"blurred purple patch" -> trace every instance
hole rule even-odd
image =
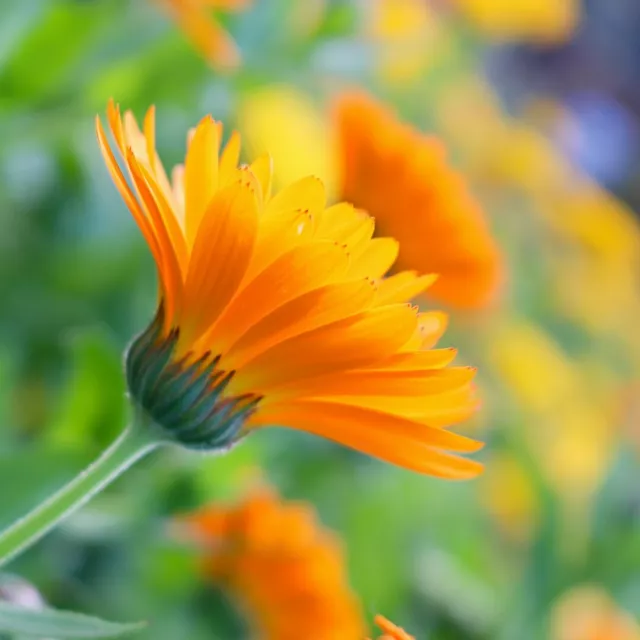
[[[557,126],[556,136],[560,145],[571,160],[600,183],[608,187],[614,187],[624,181],[632,167],[636,164],[638,157],[639,133],[638,124],[628,110],[613,99],[597,92],[581,92],[570,95],[566,102],[566,106],[570,114],[568,118],[560,121]]]

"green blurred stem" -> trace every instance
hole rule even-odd
[[[134,424],[126,429],[111,446],[104,451],[102,455],[70,482],[33,510],[0,533],[0,566],[5,564],[17,555],[35,543],[64,519],[81,507],[140,459],[162,443],[152,438],[149,427]]]

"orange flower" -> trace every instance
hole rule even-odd
[[[574,588],[561,597],[554,609],[551,621],[551,628],[550,639],[555,640],[640,640],[640,626],[630,614],[620,608],[601,587],[593,585]]]
[[[236,45],[231,37],[214,17],[210,13],[211,8],[223,11],[240,11],[246,9],[252,0],[155,0],[165,8],[203,56],[216,68],[221,69],[237,67],[240,61],[240,55]]]
[[[109,104],[108,123],[133,185],[127,183],[97,118],[98,139],[109,170],[151,249],[159,273],[160,297],[155,321],[133,344],[126,359],[129,393],[144,419],[153,420],[166,436],[190,448],[207,449],[226,448],[255,429],[277,425],[316,434],[414,471],[449,478],[469,478],[480,472],[481,464],[446,452],[475,452],[480,446],[478,442],[445,429],[468,418],[477,408],[470,367],[448,367],[456,350],[431,348],[444,331],[446,319],[440,312],[420,313],[406,301],[429,285],[433,278],[405,271],[384,279],[399,249],[392,238],[372,238],[374,223],[369,216],[344,203],[325,208],[324,184],[315,177],[304,178],[271,196],[271,164],[266,156],[238,169],[240,138],[235,131],[219,155],[222,127],[206,116],[190,135],[185,165],[174,168],[170,181],[155,151],[154,110],[147,112],[142,133],[130,111],[121,118],[118,107]]]
[[[211,506],[184,519],[187,534],[207,548],[202,567],[208,578],[225,586],[247,613],[258,637],[264,640],[362,640],[366,631],[359,602],[348,586],[341,545],[335,535],[321,527],[312,508],[304,503],[284,502],[270,489],[264,487],[250,494],[239,506],[225,507]]]
[[[379,232],[397,238],[400,243],[398,268],[439,273],[439,278],[429,292],[432,296],[453,307],[476,308],[487,304],[495,294],[502,274],[500,255],[478,205],[467,190],[463,180],[448,164],[443,146],[437,139],[426,136],[397,120],[391,112],[363,93],[347,93],[338,100],[336,111],[342,153],[342,196],[375,217]]]
[[[375,622],[379,628],[383,631],[384,635],[377,640],[416,640],[402,629],[391,622],[379,614],[375,619]]]

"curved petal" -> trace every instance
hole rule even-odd
[[[195,240],[185,286],[184,316],[181,324],[185,329],[184,341],[194,341],[216,320],[235,294],[248,266],[254,246],[258,223],[258,215],[254,193],[250,186],[244,184],[230,186],[216,193],[208,207]]]

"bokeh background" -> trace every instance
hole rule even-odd
[[[170,518],[186,510],[241,495],[248,476],[260,472],[288,499],[309,501],[343,541],[350,580],[368,618],[381,611],[423,640],[640,639],[634,616],[640,616],[640,229],[635,211],[640,211],[640,3],[628,0],[257,0],[245,12],[217,16],[237,41],[244,61],[233,74],[214,69],[153,0],[24,0],[0,3],[0,524],[8,523],[79,470],[116,436],[128,418],[121,367],[123,349],[153,314],[156,292],[151,258],[104,167],[94,137],[93,120],[111,96],[141,117],[151,103],[157,107],[159,153],[169,166],[183,158],[186,130],[207,113],[244,132],[245,153],[270,148],[282,182],[313,172],[334,185],[337,173],[330,104],[343,89],[363,86],[420,129],[439,136],[480,202],[506,257],[506,283],[500,299],[483,311],[451,311],[451,324],[442,344],[460,347],[459,362],[475,364],[485,406],[470,430],[485,441],[486,474],[472,482],[451,483],[415,475],[303,434],[274,431],[254,435],[227,456],[211,458],[168,450],[145,461],[10,567],[37,586],[50,604],[120,620],[149,619],[148,639],[233,639],[248,637],[246,615],[199,573],[197,553],[171,536]]]

